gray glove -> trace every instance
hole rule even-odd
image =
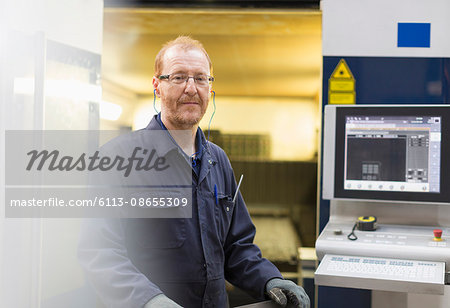
[[[302,287],[297,285],[293,282],[289,280],[285,280],[278,278],[273,278],[267,282],[266,287],[266,291],[271,300],[275,301],[275,302],[283,307],[294,308],[310,308],[310,300],[308,296]]]
[[[145,308],[183,308],[175,302],[163,294],[160,294],[150,299],[149,303],[148,301],[144,307]]]

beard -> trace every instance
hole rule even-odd
[[[173,117],[172,121],[182,127],[190,127],[199,124],[203,116],[203,114],[198,116],[182,114],[177,114]]]
[[[182,102],[178,102],[175,110],[170,110],[167,115],[167,119],[176,127],[180,129],[189,129],[196,125],[198,125],[204,115],[206,111],[205,103],[203,103],[198,100],[195,101],[199,104],[197,105],[187,106],[187,108],[182,106]]]

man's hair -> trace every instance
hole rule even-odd
[[[210,70],[212,74],[212,63],[210,59],[208,54],[200,41],[193,39],[188,36],[180,36],[175,39],[167,42],[166,42],[158,53],[155,59],[155,76],[158,76],[162,74],[163,62],[164,56],[167,50],[175,45],[185,51],[191,50],[193,49],[197,49],[203,52],[207,59],[209,64]]]

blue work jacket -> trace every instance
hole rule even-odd
[[[78,251],[78,258],[97,294],[107,307],[142,307],[153,297],[162,293],[184,307],[227,307],[227,298],[225,280],[245,290],[258,299],[264,299],[265,284],[272,278],[282,277],[278,269],[269,261],[261,256],[260,250],[254,243],[255,229],[240,192],[235,202],[232,201],[237,187],[232,167],[225,153],[221,148],[205,139],[203,132],[200,129],[202,150],[200,174],[192,173],[192,218],[103,219],[87,222],[82,229]],[[157,130],[162,129],[155,116],[146,129]]]

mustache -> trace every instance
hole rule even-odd
[[[178,103],[182,104],[183,103],[187,103],[194,102],[200,104],[202,103],[199,97],[192,97],[190,98],[182,98],[178,100]]]

